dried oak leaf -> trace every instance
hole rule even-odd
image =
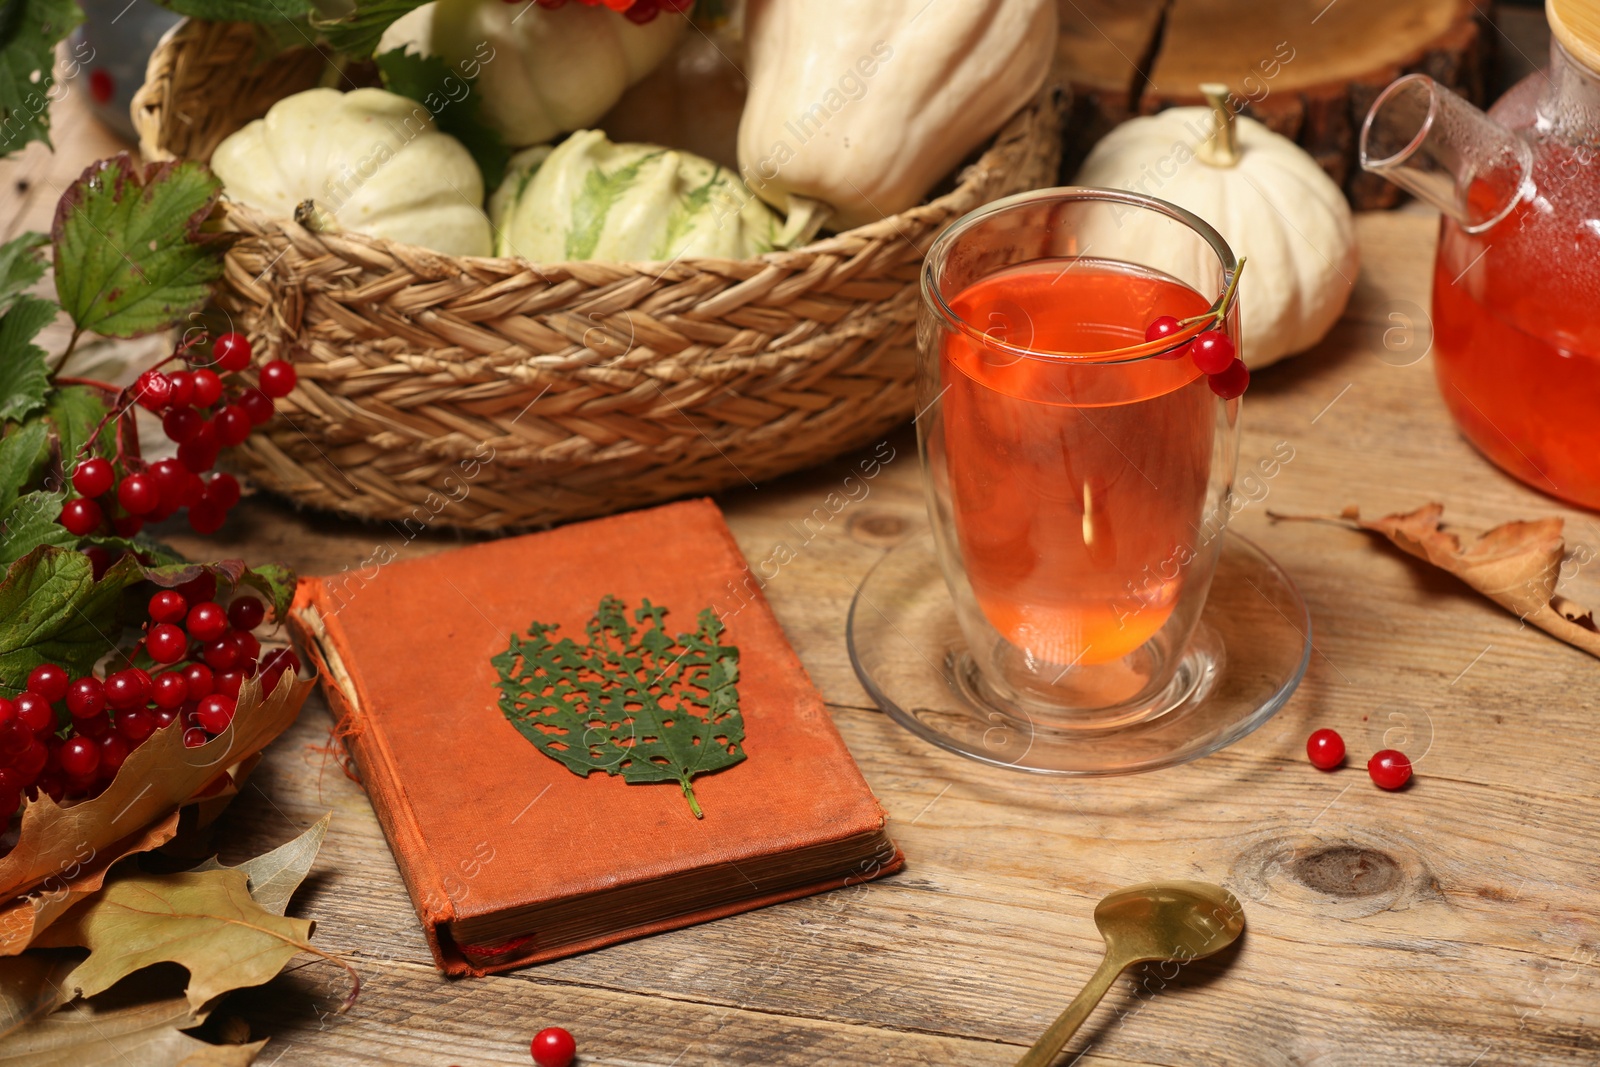
[[[108,848],[95,852],[89,852],[65,866],[26,896],[18,898],[0,910],[0,957],[14,956],[26,949],[41,932],[79,901],[100,889],[111,866],[125,857],[159,848],[177,834],[179,812],[175,812]]]
[[[82,902],[43,933],[34,943],[41,947],[86,947],[91,953],[62,983],[72,995],[91,997],[106,990],[131,973],[159,963],[174,962],[189,971],[188,1003],[197,1009],[229,990],[263,984],[276,976],[290,959],[302,951],[325,955],[307,943],[313,927],[310,921],[279,916],[261,906],[249,895],[247,874],[231,869],[158,875],[123,868],[113,875],[99,893]]]
[[[1345,508],[1337,520],[1362,530],[1382,534],[1400,549],[1451,574],[1518,617],[1573,646],[1600,658],[1600,637],[1591,612],[1556,593],[1565,555],[1562,518],[1556,517],[1508,522],[1484,532],[1464,547],[1457,535],[1442,529],[1443,504],[1429,503],[1409,513],[1389,515],[1376,520],[1362,520],[1356,507]],[[1325,517],[1273,515],[1277,519],[1320,519]]]
[[[331,811],[295,839],[273,850],[230,868],[224,867],[213,857],[193,869],[197,872],[216,870],[238,870],[247,875],[251,897],[266,909],[278,915],[284,915],[291,897],[308,873],[321,847],[332,816]]]
[[[98,797],[63,808],[43,794],[24,809],[17,844],[0,861],[0,900],[27,892],[89,854],[96,855],[140,829],[163,818],[202,792],[230,768],[263,748],[292,723],[315,682],[285,674],[273,693],[263,698],[259,684],[252,678],[241,689],[237,710],[230,729],[197,748],[186,748],[177,729],[160,730],[130,755],[111,784]]]
[[[184,997],[130,1004],[85,1002],[73,1010],[57,1012],[36,1020],[24,1019],[0,1032],[0,1067],[190,1067],[247,1067],[254,1062],[267,1040],[247,1044],[213,1045],[180,1032],[205,1022],[206,1012],[195,1010]],[[33,975],[20,975],[19,983],[9,971],[39,966],[32,955],[5,961],[0,982],[22,994]],[[47,975],[32,988],[38,997],[47,999],[56,980]]]

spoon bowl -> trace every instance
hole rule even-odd
[[[1223,887],[1197,881],[1175,880],[1139,884],[1114,891],[1100,901],[1094,912],[1095,922],[1106,944],[1105,955],[1093,976],[1062,1014],[1019,1061],[1017,1067],[1047,1067],[1089,1015],[1123,970],[1136,963],[1161,960],[1183,963],[1214,954],[1232,944],[1244,929],[1244,913],[1238,899]]]
[[[1235,941],[1244,928],[1243,910],[1237,899],[1225,889],[1208,883],[1188,881],[1160,881],[1132,886],[1110,893],[1095,907],[1094,920],[1108,947],[1108,953],[1127,959],[1130,963],[1157,960],[1193,960],[1219,951]]]

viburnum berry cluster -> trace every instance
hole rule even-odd
[[[146,522],[160,522],[187,508],[188,523],[197,533],[210,534],[219,529],[240,497],[240,485],[232,475],[212,472],[222,448],[238,445],[256,428],[273,418],[276,402],[295,388],[296,369],[284,360],[270,360],[258,370],[258,386],[250,386],[236,375],[251,365],[252,349],[247,337],[231,331],[218,337],[212,347],[210,365],[202,365],[187,355],[199,337],[139,376],[133,386],[123,392],[105,418],[120,421],[134,402],[161,417],[163,431],[177,446],[177,457],[149,463],[123,450],[124,434],[116,434],[116,456],[79,455],[70,480],[77,495],[65,500],[58,520],[72,535],[85,537],[112,532],[125,539],[135,536]],[[184,369],[164,373],[159,366],[175,361],[184,363]],[[101,436],[96,432],[84,447],[89,451]]]
[[[1242,395],[1248,387],[1249,371],[1243,361],[1237,358],[1234,344],[1226,334],[1218,330],[1206,330],[1199,334],[1189,343],[1159,354],[1157,358],[1173,360],[1189,356],[1200,370],[1207,375],[1208,384],[1215,393],[1225,399],[1232,399]],[[1184,326],[1174,316],[1161,316],[1154,320],[1146,330],[1146,341],[1155,341],[1177,334]]]
[[[13,699],[0,698],[0,822],[14,814],[24,798],[46,793],[57,801],[95,796],[112,780],[130,754],[159,730],[178,724],[186,747],[198,747],[229,728],[244,679],[259,676],[265,694],[271,692],[285,672],[299,672],[299,659],[289,647],[263,653],[254,632],[265,621],[266,609],[259,597],[246,593],[235,595],[225,606],[218,601],[216,576],[207,572],[175,589],[160,590],[150,598],[144,637],[125,662],[149,662],[150,670],[136,665],[112,671],[103,680],[91,674],[74,679],[59,665],[44,662],[29,673],[25,690]]]
[[[576,0],[587,6],[603,6],[621,13],[633,22],[641,24],[649,22],[662,12],[675,13],[686,13],[693,7],[695,0]],[[552,9],[564,6],[569,0],[534,0],[539,6]],[[520,3],[526,0],[505,0],[510,3]]]
[[[1198,369],[1207,376],[1208,386],[1220,397],[1229,400],[1242,396],[1249,386],[1250,373],[1242,359],[1237,358],[1235,344],[1221,328],[1233,304],[1247,260],[1246,256],[1237,262],[1221,298],[1214,309],[1201,315],[1182,320],[1170,315],[1162,315],[1150,322],[1146,329],[1145,341],[1153,342],[1173,337],[1203,322],[1209,323],[1210,327],[1195,335],[1190,341],[1155,355],[1158,359],[1175,360],[1189,356]]]

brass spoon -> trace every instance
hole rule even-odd
[[[1114,891],[1098,904],[1093,915],[1107,947],[1102,963],[1074,1000],[1019,1061],[1016,1067],[1047,1067],[1084,1022],[1121,973],[1135,963],[1154,961],[1186,962],[1213,954],[1233,943],[1245,927],[1242,906],[1229,891],[1209,883],[1177,880],[1139,884]]]

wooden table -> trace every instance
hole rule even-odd
[[[1600,548],[1596,519],[1527,490],[1482,461],[1452,429],[1423,358],[1434,220],[1416,213],[1361,218],[1364,264],[1347,317],[1317,350],[1257,376],[1245,405],[1241,468],[1287,441],[1294,456],[1235,522],[1297,577],[1315,620],[1309,675],[1282,713],[1229,750],[1181,768],[1116,780],[1052,780],[988,768],[941,752],[912,737],[872,707],[850,669],[842,632],[853,586],[888,548],[925,523],[913,440],[892,436],[896,459],[767,586],[773,606],[884,807],[909,866],[896,877],[489,979],[447,982],[437,974],[366,796],[320,753],[331,722],[320,696],[270,752],[223,824],[224,862],[288,840],[331,808],[333,829],[294,910],[317,921],[316,943],[349,959],[363,975],[363,993],[347,1015],[330,1014],[347,992],[343,972],[315,961],[226,1003],[269,1043],[262,1064],[527,1065],[530,1034],[549,1023],[572,1030],[588,1065],[1011,1064],[1073,994],[1100,956],[1092,906],[1109,889],[1158,877],[1204,878],[1229,886],[1245,901],[1249,929],[1237,948],[1215,959],[1123,978],[1059,1062],[1087,1065],[1526,1065],[1600,1062],[1600,885],[1596,692],[1600,663],[1532,629],[1445,577],[1359,534],[1324,525],[1272,523],[1265,510],[1323,514],[1355,502],[1374,515],[1438,499],[1467,528],[1556,512],[1568,516],[1569,547]],[[388,527],[353,524],[257,497],[241,505],[220,537],[224,552],[322,573],[357,565],[384,542],[402,556],[448,548],[449,536],[407,542]],[[846,460],[720,498],[745,554],[762,559],[842,481]],[[1386,745],[1412,753],[1419,776],[1403,794],[1377,791],[1361,764]],[[1324,775],[1305,762],[1305,736],[1319,726],[1339,729],[1351,746],[1351,767]],[[83,161],[46,165],[34,152],[24,164],[74,174]],[[1574,597],[1596,602],[1590,573],[1579,573]]]

